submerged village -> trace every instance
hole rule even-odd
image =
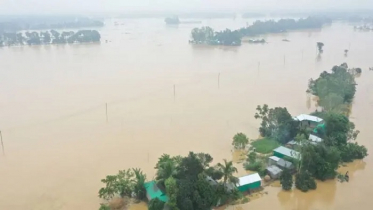
[[[9,182],[4,200],[10,200],[24,185],[21,178],[24,171],[29,171],[34,185],[24,192],[30,199],[19,205],[19,210],[32,203],[32,209],[79,209],[82,203],[87,203],[102,210],[146,209],[153,210],[208,210],[239,209],[240,205],[253,203],[268,196],[268,189],[276,187],[277,192],[308,194],[324,190],[320,183],[331,181],[347,187],[357,179],[347,165],[364,159],[369,155],[368,146],[360,136],[359,125],[351,114],[359,80],[372,71],[366,71],[369,64],[346,59],[358,47],[350,49],[350,43],[335,49],[343,62],[323,62],[329,67],[300,78],[301,70],[318,69],[322,68],[304,68],[313,61],[316,67],[328,52],[328,39],[308,39],[310,45],[298,46],[297,37],[311,36],[312,30],[319,31],[326,25],[331,25],[334,19],[322,16],[295,19],[259,20],[238,29],[214,29],[208,26],[187,28],[190,40],[185,39],[184,28],[176,29],[178,24],[198,24],[202,21],[180,21],[178,17],[166,18],[165,33],[160,35],[158,26],[138,29],[149,25],[148,20],[120,23],[113,19],[113,24],[105,30],[95,30],[104,26],[104,22],[87,20],[37,24],[32,22],[0,25],[0,48],[7,59],[25,59],[12,55],[13,51],[19,53],[36,51],[42,56],[32,64],[40,64],[25,79],[31,78],[42,85],[40,78],[55,79],[47,88],[40,88],[32,82],[27,87],[35,90],[22,94],[33,96],[40,93],[40,98],[52,98],[58,102],[47,101],[53,105],[39,110],[54,114],[66,107],[65,112],[69,114],[72,105],[77,112],[61,118],[58,113],[56,119],[37,124],[31,116],[32,125],[18,128],[18,122],[12,127],[0,130],[2,149],[5,158],[3,135],[9,163],[3,169],[4,174],[10,176],[3,183]],[[263,48],[272,44],[293,49],[286,58],[299,63],[286,63],[305,69],[292,69],[284,76],[285,80],[266,90],[259,90],[275,83],[281,69],[275,69],[280,64],[285,66],[285,51],[274,52],[278,55],[277,64],[269,53],[267,61],[249,57],[251,52],[263,54]],[[295,78],[298,86],[283,88],[299,90],[313,100],[315,107],[307,107],[309,111],[284,103],[289,97],[275,104],[279,93],[272,90]],[[180,90],[181,94],[197,95],[202,89],[215,88],[220,94],[208,93],[189,98],[176,106],[175,85],[181,86],[184,80],[194,88]],[[41,154],[38,159],[29,154],[24,154],[22,148],[30,149],[38,138],[44,139],[44,149],[34,149]],[[216,54],[216,61],[211,60],[215,65],[198,67],[200,59],[210,59],[213,51],[225,51],[224,55]],[[62,61],[61,69],[56,65],[56,71],[37,72],[55,62],[49,56],[54,55]],[[226,90],[222,87],[229,82],[220,79],[220,73],[230,69],[229,84],[243,83]],[[186,52],[183,56],[192,56],[183,63],[165,55],[170,56],[180,49]],[[18,165],[29,160],[53,172],[40,175],[36,164],[29,164],[30,168]],[[241,51],[242,61],[234,61],[241,65],[231,66],[241,46],[254,51]],[[283,36],[279,35],[303,29],[305,34],[294,36]],[[181,32],[176,36],[184,39],[167,43],[163,39],[171,40],[174,36],[171,30]],[[271,74],[268,83],[258,85],[256,80]],[[216,110],[201,117],[216,101],[220,103]],[[153,95],[133,105],[128,102],[143,96]],[[273,93],[269,97],[251,101],[253,96]],[[231,104],[242,104],[247,107],[236,112],[227,112],[238,107]],[[354,27],[360,33],[370,33],[371,29],[367,26],[361,29]],[[206,86],[194,85],[207,78],[211,79]],[[198,100],[203,107],[186,109]],[[259,89],[254,91],[241,90],[248,83],[254,84],[246,89]],[[14,139],[29,140],[14,146]],[[177,74],[175,69],[167,70],[171,64],[179,67]],[[304,105],[297,96],[292,103]],[[274,61],[260,72],[260,62],[265,65]],[[208,150],[219,139],[217,149]],[[99,102],[99,106],[88,109],[82,109]],[[276,34],[277,40],[265,41],[272,38],[269,34]],[[212,133],[221,128],[227,128],[226,132]],[[200,130],[211,128],[205,135],[201,135]],[[188,62],[197,64],[191,72]],[[191,113],[193,119],[181,120]],[[139,50],[139,44],[145,44],[144,51]],[[162,55],[155,60],[150,59],[155,54]],[[51,77],[37,77],[51,72]],[[215,71],[200,71],[204,68],[210,68]],[[40,126],[32,133],[31,126]],[[19,160],[15,159],[16,154],[23,154]],[[215,96],[202,101],[208,94]],[[14,75],[3,78],[10,79],[19,77]],[[194,122],[192,130],[185,128]],[[230,155],[240,157],[225,160]],[[200,144],[208,134],[209,140]],[[277,74],[266,71],[274,68]],[[141,84],[148,84],[133,92]],[[59,73],[62,69],[69,69],[63,74]],[[208,123],[195,123],[205,119]],[[176,41],[182,45],[174,47]],[[70,93],[77,88],[76,95]],[[176,109],[168,113],[163,110]],[[17,185],[13,190],[8,186]],[[234,73],[233,68],[241,68]],[[148,33],[149,37],[139,36]],[[44,89],[51,91],[42,94]],[[302,55],[306,47],[306,56]],[[173,147],[185,147],[178,150]],[[89,29],[81,29],[82,25]],[[213,69],[221,65],[221,69]],[[134,80],[145,78],[149,80]]]
[[[247,171],[247,175],[240,177],[236,176],[238,169],[232,161],[225,160],[213,165],[213,157],[206,153],[196,153],[192,151],[186,156],[173,156],[166,154],[162,155],[155,166],[156,174],[154,179],[148,179],[146,174],[139,168],[120,170],[116,175],[109,175],[100,181],[105,185],[99,190],[99,196],[102,200],[100,210],[120,209],[125,206],[144,201],[150,210],[203,210],[228,207],[228,206],[250,202],[250,196],[256,193],[262,193],[274,180],[279,180],[283,191],[299,190],[305,193],[311,190],[317,190],[317,180],[323,181],[333,179],[347,183],[349,179],[349,173],[339,174],[338,169],[346,163],[365,158],[368,154],[367,148],[363,145],[359,145],[356,140],[359,132],[349,118],[357,84],[355,79],[362,75],[362,69],[349,67],[347,63],[336,65],[329,70],[321,73],[318,78],[310,78],[306,92],[316,98],[318,109],[311,113],[305,113],[295,116],[285,107],[271,107],[266,104],[257,106],[254,118],[261,121],[259,130],[260,138],[251,140],[244,133],[238,132],[232,139],[232,147],[236,150],[243,152],[242,167]],[[208,28],[203,28],[203,32],[196,29],[192,30],[192,38],[198,39],[197,33],[201,33],[203,38],[206,34],[215,34]],[[229,44],[235,43],[229,36],[232,32],[226,31],[228,41],[217,41],[218,44]],[[323,53],[324,43],[318,42],[316,46],[319,54]]]

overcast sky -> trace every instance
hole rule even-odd
[[[180,11],[203,10],[236,10],[259,11],[267,10],[288,9],[296,10],[315,9],[373,9],[373,0],[0,0],[0,13],[5,14],[17,14],[26,13],[39,14],[58,13],[62,14],[66,13],[89,12],[114,12],[137,11]]]

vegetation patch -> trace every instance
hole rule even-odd
[[[255,148],[255,152],[262,153],[262,154],[266,154],[271,152],[276,148],[280,146],[280,143],[275,140],[274,140],[270,138],[264,138],[255,141],[251,143],[254,148]]]

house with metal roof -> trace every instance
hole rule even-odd
[[[277,162],[277,166],[281,168],[281,169],[285,169],[292,170],[294,169],[294,165],[290,162],[283,159],[281,159]]]
[[[261,185],[261,180],[262,180],[258,173],[253,173],[255,174],[246,175],[248,176],[239,177],[239,182],[237,185],[238,190],[241,192],[247,192],[245,191],[256,189],[260,187]]]
[[[309,135],[309,139],[311,142],[318,143],[319,143],[323,141],[323,139],[315,135],[311,134]]]
[[[155,181],[152,181],[144,183],[144,186],[146,190],[146,194],[149,201],[153,199],[157,198],[162,201],[165,202],[169,201],[168,200],[168,198],[166,194],[160,189],[158,187]]]
[[[275,165],[270,165],[272,166],[268,166],[266,169],[269,176],[273,179],[278,179],[281,175],[283,171],[283,170],[278,167]]]
[[[294,150],[281,146],[279,147],[274,150],[273,151],[273,156],[276,156],[280,158],[289,157],[287,158],[299,159],[300,157],[300,153]]]
[[[300,126],[303,127],[316,127],[319,123],[323,122],[323,119],[315,116],[305,114],[301,114],[293,118],[295,120],[300,122]]]

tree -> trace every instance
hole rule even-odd
[[[178,190],[176,181],[172,176],[165,181],[166,192],[169,198],[167,205],[169,206],[170,210],[178,210],[177,203],[177,198]]]
[[[293,178],[289,170],[284,170],[280,177],[280,182],[282,186],[282,189],[287,191],[291,189],[293,184]]]
[[[323,51],[324,43],[321,42],[317,42],[317,46],[319,53],[322,53]]]
[[[156,173],[156,179],[157,183],[163,185],[161,186],[165,186],[165,183],[164,183],[168,178],[176,176],[178,171],[177,168],[175,161],[170,159],[170,160],[165,161],[160,163],[159,164],[156,168],[158,168],[157,172]]]
[[[351,162],[356,159],[362,159],[366,157],[368,155],[366,147],[362,145],[358,145],[355,141],[355,143],[353,143],[350,142],[345,145],[340,147],[341,154],[341,158],[343,162]]]
[[[301,159],[301,166],[300,171],[305,171],[315,178],[323,181],[327,179],[334,179],[337,174],[336,170],[337,170],[339,165],[340,159],[340,152],[337,147],[330,146],[330,147],[320,144],[315,145],[311,144],[302,144]]]
[[[257,157],[257,156],[256,152],[250,152],[248,155],[247,161],[248,159],[249,163],[254,163],[256,161]]]
[[[311,189],[316,189],[317,187],[317,185],[314,179],[309,172],[305,171],[302,171],[297,174],[296,173],[295,184],[296,188],[302,191],[302,192],[306,192]]]
[[[134,168],[133,170],[132,168],[135,178],[134,189],[135,195],[136,193],[136,198],[140,200],[144,200],[146,197],[146,190],[144,186],[144,184],[146,180],[146,176],[141,170],[141,169]]]
[[[233,140],[232,145],[233,145],[235,149],[245,149],[247,144],[249,143],[249,141],[246,135],[242,133],[237,133],[233,138]]]
[[[106,176],[106,178],[101,180],[101,182],[105,184],[106,186],[100,189],[99,192],[99,197],[108,200],[112,198],[116,195],[120,195],[122,197],[126,196],[130,196],[132,191],[134,187],[133,180],[132,180],[134,176],[133,172],[130,170],[120,170],[117,175],[110,175]]]
[[[324,141],[327,146],[337,146],[346,145],[347,143],[348,138],[348,134],[350,130],[350,126],[351,126],[348,118],[342,114],[333,113],[329,113],[324,120],[326,125],[325,133],[325,137]]]
[[[100,206],[99,210],[111,210],[111,208],[106,204],[100,204]]]
[[[223,174],[223,183],[226,184],[228,180],[230,184],[231,183],[236,184],[238,183],[238,178],[232,175],[235,173],[237,173],[237,168],[233,166],[233,162],[231,161],[228,162],[225,158],[224,160],[224,164],[218,163],[217,166],[219,167]]]
[[[270,110],[266,104],[262,107],[258,105],[256,109],[258,112],[253,116],[257,119],[262,119],[261,127],[259,129],[260,134],[265,137],[270,137],[284,144],[294,138],[298,130],[298,122],[295,121],[286,108],[279,107],[271,108]]]
[[[164,202],[159,200],[158,198],[154,198],[156,199],[151,199],[148,204],[148,210],[163,210],[164,208]]]
[[[178,169],[179,169],[177,174],[176,178],[183,179],[185,179],[196,180],[199,174],[200,174],[204,171],[204,167],[195,153],[191,152],[190,152],[188,156],[183,158],[180,163]]]
[[[345,49],[344,51],[344,55],[347,56],[349,50]]]

